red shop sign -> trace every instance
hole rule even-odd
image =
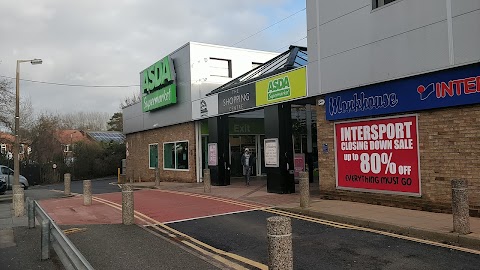
[[[391,118],[381,118],[363,121],[344,122],[335,124],[336,155],[337,173],[337,189],[351,189],[365,191],[401,194],[417,196],[421,195],[419,168],[417,121],[417,116],[406,116]]]

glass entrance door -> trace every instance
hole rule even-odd
[[[256,162],[260,164],[259,171],[258,173],[261,175],[266,175],[266,172],[264,158],[264,145],[265,135],[259,135],[258,143],[259,155]]]
[[[250,153],[253,158],[257,158],[257,140],[256,135],[234,135],[229,137],[230,145],[230,170],[231,176],[235,177],[239,177],[243,176],[243,169],[241,163],[241,157],[244,152],[245,148],[249,148]],[[252,172],[256,175],[256,165],[257,161],[254,166]]]

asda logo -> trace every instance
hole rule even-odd
[[[288,76],[284,76],[286,77],[276,79],[271,81],[269,81],[268,86],[267,96],[267,100],[270,101],[282,98],[288,97],[292,94],[291,93],[290,81]]]
[[[143,93],[150,93],[162,88],[171,83],[174,83],[175,79],[175,72],[173,68],[173,63],[171,63],[171,59],[167,56],[157,62],[142,72],[141,86]]]

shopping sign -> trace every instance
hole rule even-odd
[[[373,192],[382,192],[417,196],[421,196],[421,190],[419,172],[419,162],[417,128],[417,116],[404,116],[393,118],[380,118],[371,120],[336,123],[335,128],[337,176],[337,188]]]
[[[142,108],[143,112],[146,112],[160,108],[177,102],[176,87],[176,75],[172,59],[167,56],[152,65],[140,73],[141,89],[143,97],[142,98]]]
[[[440,108],[480,103],[480,63],[434,72],[391,81],[328,94],[325,99],[327,112],[326,117],[327,120],[336,120],[377,115],[418,111],[428,109]]]

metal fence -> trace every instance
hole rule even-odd
[[[53,247],[53,249],[66,269],[94,269],[58,226],[48,215],[39,204],[37,201],[28,199],[28,220],[29,228],[35,227],[35,218],[37,218],[38,222],[41,226],[42,235],[41,236],[41,246],[42,260],[50,259],[50,248]]]

